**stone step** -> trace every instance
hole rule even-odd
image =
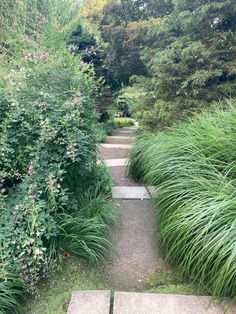
[[[116,158],[122,159],[127,158],[129,154],[129,149],[125,148],[109,148],[101,147],[99,151],[99,156],[102,156],[98,158],[100,158],[104,160],[107,159],[118,159]]]
[[[115,199],[134,199],[139,200],[150,199],[150,195],[146,188],[145,187],[135,186],[117,186],[112,188],[112,197]]]
[[[126,166],[128,165],[128,159],[126,158],[122,158],[124,159],[108,159],[104,160],[104,163],[107,165],[105,166],[111,167]]]
[[[133,146],[129,144],[115,144],[103,143],[99,146],[102,148],[116,148],[114,149],[118,148],[125,149],[129,149]]]
[[[109,144],[131,144],[133,142],[133,138],[132,137],[116,136],[108,136],[106,139],[106,143]]]
[[[115,292],[114,299],[114,305],[113,314],[226,314],[236,314],[236,307],[229,307],[229,304],[225,303],[216,303],[209,297],[205,297],[181,295],[167,295],[157,294],[125,292]]]
[[[133,141],[133,137],[129,136],[124,136],[117,134],[118,135],[108,136],[107,135],[107,139],[122,139],[120,140],[125,139],[123,140],[132,139]]]
[[[73,292],[72,295],[69,305],[68,309],[67,314],[108,314],[110,313],[110,309],[111,291],[108,291],[99,290],[95,291],[83,291]]]
[[[131,127],[125,127],[117,129],[120,131],[122,130],[123,131],[130,131],[134,132],[139,128],[136,126],[129,126]]]
[[[121,134],[119,135],[126,136],[134,136],[134,131],[132,130],[123,130],[121,129],[117,131],[116,130],[115,135]]]

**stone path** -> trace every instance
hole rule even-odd
[[[112,195],[118,206],[117,210],[120,222],[120,228],[114,234],[113,238],[115,246],[117,250],[117,258],[107,266],[113,286],[118,289],[129,289],[137,287],[143,279],[161,267],[161,261],[158,257],[155,243],[154,230],[154,225],[155,221],[154,212],[149,202],[150,194],[146,188],[129,179],[126,173],[126,168],[128,161],[128,157],[130,146],[126,147],[127,152],[123,153],[127,158],[121,158],[115,154],[112,157],[112,150],[119,148],[120,144],[129,145],[133,142],[133,136],[135,129],[131,128],[118,130],[114,136],[108,137],[106,143],[104,144],[102,153],[105,163],[110,167],[113,177],[117,184],[112,191]]]
[[[129,151],[132,145],[135,128],[134,127],[119,129],[113,137],[108,137],[106,143],[101,145],[101,155],[98,159],[104,159],[105,164],[110,168],[113,177],[117,184],[113,189],[112,194],[115,201],[118,205],[117,210],[118,216],[120,220],[120,228],[114,232],[113,238],[114,244],[117,249],[117,255],[115,259],[107,264],[106,267],[111,277],[112,285],[118,291],[129,291],[134,289],[150,274],[160,269],[162,265],[162,261],[157,251],[157,247],[154,238],[155,215],[149,199],[157,190],[153,187],[144,187],[128,178],[126,173]],[[225,314],[236,314],[236,307],[230,307],[227,303],[213,304],[211,298],[207,297],[153,294],[147,293],[123,292],[115,292],[113,299],[110,291],[82,291],[73,293],[68,309],[68,314]]]

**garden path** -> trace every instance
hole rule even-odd
[[[114,135],[106,138],[106,143],[102,145],[101,154],[105,162],[110,169],[113,177],[117,185],[113,189],[112,194],[117,206],[117,210],[120,226],[115,232],[113,236],[114,245],[117,250],[117,255],[115,259],[106,265],[110,274],[112,283],[115,288],[119,290],[123,289],[128,290],[137,287],[147,276],[156,271],[161,267],[162,262],[158,255],[156,248],[154,232],[155,217],[153,209],[149,200],[150,194],[146,188],[128,178],[126,171],[128,160],[128,156],[133,140],[136,128],[132,127],[127,127],[116,131]]]
[[[120,219],[120,228],[114,233],[113,238],[114,244],[117,248],[117,254],[115,259],[106,265],[107,269],[111,275],[112,282],[117,291],[115,292],[113,297],[111,291],[83,291],[73,292],[68,309],[67,314],[226,314],[236,314],[236,307],[230,307],[227,302],[217,303],[212,301],[211,297],[201,296],[175,295],[128,292],[121,291],[132,291],[149,275],[162,267],[162,261],[158,254],[157,247],[154,238],[155,215],[149,199],[153,189],[152,187],[146,188],[128,178],[126,172],[126,168],[130,149],[135,128],[125,128],[117,131],[114,137],[108,137],[106,143],[102,145],[101,154],[108,167],[110,167],[113,177],[117,184],[112,190],[113,198],[117,204],[117,212]]]

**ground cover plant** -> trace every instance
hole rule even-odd
[[[154,134],[146,134],[137,139],[136,144],[132,152],[129,171],[131,176],[144,182],[148,185],[157,186],[157,191],[154,197],[154,203],[157,209],[159,237],[160,245],[167,260],[177,266],[184,276],[200,284],[205,290],[217,297],[236,297],[236,279],[235,228],[236,220],[235,209],[236,197],[235,193],[236,141],[236,131],[235,127],[236,115],[235,102],[231,101],[228,109],[217,109],[213,112],[206,112],[195,118],[191,122],[178,125],[165,132]]]
[[[78,2],[46,0],[41,1],[19,1],[11,0],[11,7],[7,1],[1,2],[0,20],[3,25],[0,36],[0,104],[1,111],[0,142],[0,263],[0,313],[19,313],[22,309],[19,302],[27,291],[31,291],[41,277],[47,275],[48,271],[57,267],[60,256],[69,252],[93,262],[97,263],[108,255],[111,248],[110,229],[116,219],[111,212],[113,207],[108,199],[112,180],[103,165],[96,165],[97,141],[96,131],[98,118],[97,109],[98,92],[101,82],[95,79],[95,74],[92,65],[82,62],[80,54],[75,55],[67,43],[72,31],[78,23]]]

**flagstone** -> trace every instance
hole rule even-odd
[[[223,313],[232,314],[236,314],[236,310],[235,307],[230,308],[228,303],[215,303],[210,297],[200,296],[176,295],[169,295],[145,293],[127,292],[115,292],[114,299],[114,307],[113,314],[225,314]]]
[[[150,199],[150,195],[145,187],[135,186],[118,186],[112,188],[112,197],[115,199],[134,199],[132,200],[139,199],[141,200],[146,199]]]
[[[111,291],[95,290],[97,291],[81,291],[73,292],[72,295],[69,305],[68,309],[67,314],[109,314],[110,312],[110,307]]]

